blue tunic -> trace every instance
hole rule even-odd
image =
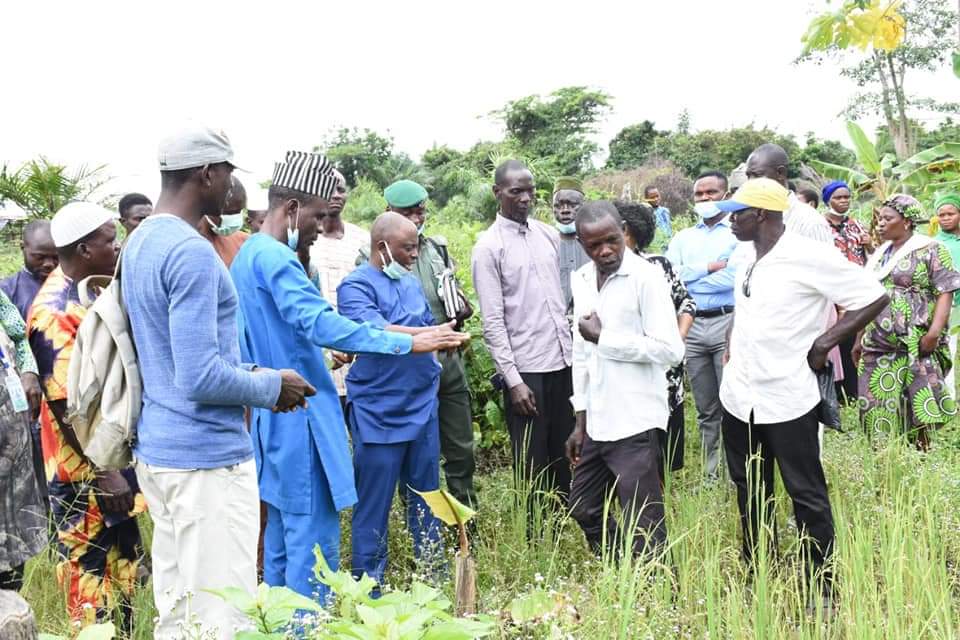
[[[326,490],[316,478],[326,477],[335,507],[339,510],[353,505],[357,500],[351,455],[338,395],[324,361],[322,346],[348,352],[406,354],[412,347],[412,337],[381,330],[382,325],[358,324],[340,316],[312,284],[293,251],[270,236],[258,232],[245,242],[232,264],[231,274],[239,296],[244,326],[243,347],[250,361],[264,367],[296,370],[317,389],[317,395],[309,399],[308,409],[285,414],[264,410],[254,410],[251,430],[258,470],[261,499],[284,512],[310,514],[314,491]],[[381,356],[386,360],[401,361],[407,359],[394,356]],[[325,473],[316,473],[317,459]]]
[[[431,415],[435,413],[441,367],[433,353],[411,354],[401,358],[379,355],[361,355],[352,366],[347,377],[347,395],[355,437],[366,443],[390,444],[418,440],[431,421]],[[370,264],[359,267],[342,281],[337,290],[338,310],[347,318],[381,327],[391,324],[412,327],[434,326],[434,320],[418,279],[411,274],[395,281]]]

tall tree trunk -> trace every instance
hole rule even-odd
[[[901,159],[908,157],[901,129],[893,107],[895,100],[885,68],[883,59],[880,53],[874,50],[872,54],[874,63],[881,86],[882,108],[888,130],[894,145],[896,156]]]
[[[891,82],[893,86],[893,92],[897,107],[897,114],[899,122],[899,127],[902,137],[902,156],[900,147],[897,150],[898,159],[905,159],[914,153],[912,131],[906,112],[906,102],[907,100],[903,86],[903,77],[905,73],[905,67],[901,65],[899,76],[895,67],[892,53],[884,53],[890,74]]]

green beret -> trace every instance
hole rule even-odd
[[[576,191],[582,194],[584,193],[582,183],[579,179],[572,177],[561,177],[556,179],[555,185],[553,193],[563,190],[571,190]]]
[[[428,198],[428,193],[424,187],[417,183],[411,180],[404,179],[395,182],[388,186],[384,191],[384,196],[387,202],[391,207],[402,208],[408,208],[416,205],[424,201]]]

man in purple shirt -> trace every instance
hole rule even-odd
[[[505,395],[506,418],[516,465],[523,455],[525,477],[540,478],[544,489],[568,494],[572,474],[565,459],[565,442],[574,427],[574,416],[570,400],[572,393],[572,336],[565,317],[566,301],[561,284],[559,268],[559,233],[548,225],[528,217],[534,206],[535,188],[532,173],[520,161],[508,160],[496,169],[493,191],[500,207],[496,220],[478,239],[472,255],[472,274],[481,309],[484,341],[496,365]]]
[[[21,247],[23,254],[24,267],[15,274],[0,281],[0,288],[16,306],[25,321],[30,307],[40,287],[53,270],[59,265],[59,259],[50,232],[50,223],[46,220],[33,220],[24,227]]]

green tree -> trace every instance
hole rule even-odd
[[[553,92],[545,99],[538,95],[532,95],[510,102],[502,109],[490,114],[503,122],[508,142],[514,142],[520,151],[528,157],[547,161],[553,173],[575,175],[584,173],[592,167],[591,157],[599,148],[589,137],[596,133],[597,124],[610,110],[611,96],[601,91],[591,90],[585,87],[565,87]]]
[[[606,164],[607,169],[621,169],[640,166],[650,155],[655,154],[657,147],[657,139],[667,134],[667,132],[658,131],[652,121],[645,119],[642,123],[625,126],[609,143],[609,154]]]
[[[953,112],[960,110],[960,103],[940,103],[930,99],[912,96],[907,92],[905,82],[908,73],[933,71],[947,64],[950,53],[955,47],[958,13],[947,0],[907,0],[899,10],[903,25],[891,19],[891,12],[877,1],[847,0],[838,12],[824,14],[815,18],[804,38],[806,45],[804,52],[798,60],[824,64],[846,63],[840,73],[853,80],[861,90],[851,98],[845,113],[852,119],[875,114],[882,114],[898,159],[905,159],[917,150],[917,132],[911,121],[911,114],[918,110]],[[850,44],[874,46],[866,53],[849,53]],[[896,3],[890,3],[894,14],[897,8]]]
[[[929,148],[944,142],[960,142],[960,122],[955,122],[951,117],[947,117],[934,129],[927,131],[920,127],[918,129],[917,144],[918,148],[924,149]]]
[[[106,175],[106,166],[101,166],[90,168],[84,165],[72,171],[65,166],[54,163],[41,156],[13,170],[6,165],[0,170],[0,201],[9,199],[26,211],[31,218],[49,218],[64,205],[72,201],[91,199],[94,195],[109,179]]]
[[[695,133],[671,133],[658,137],[655,141],[659,156],[669,160],[678,167],[689,177],[694,177],[703,171],[720,170],[728,173],[747,158],[751,151],[762,144],[769,142],[777,143],[783,147],[791,158],[791,177],[798,175],[799,166],[800,148],[792,136],[784,136],[766,127],[757,129],[752,125],[724,130],[706,130]]]
[[[875,215],[875,205],[895,193],[908,192],[929,205],[938,194],[956,189],[960,182],[960,142],[944,142],[920,152],[898,164],[892,154],[883,154],[854,121],[847,121],[847,130],[854,148],[857,162],[855,166],[843,166],[812,160],[810,165],[826,178],[845,180],[856,194],[863,196],[858,215],[864,221],[873,220]]]
[[[844,146],[841,142],[834,140],[820,139],[815,136],[813,132],[808,132],[804,148],[800,152],[797,160],[799,164],[808,164],[813,160],[845,166],[853,166],[856,162],[856,156],[853,151]]]
[[[361,178],[366,178],[378,183],[384,167],[393,160],[394,139],[389,136],[383,136],[369,129],[341,128],[325,139],[322,145],[314,147],[314,151],[322,150],[343,174],[348,184],[351,188],[356,186]]]

